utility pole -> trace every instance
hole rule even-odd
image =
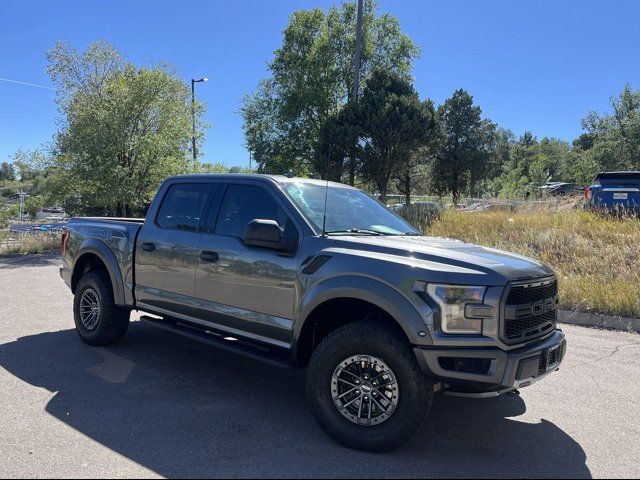
[[[356,105],[358,102],[360,77],[362,40],[362,28],[363,6],[363,0],[358,0],[357,11],[356,40],[356,46],[354,62],[354,80],[352,96],[352,100]],[[349,164],[349,185],[354,186],[355,182],[356,154],[357,150],[355,145],[354,145],[351,152]]]
[[[354,70],[353,100],[356,104],[358,102],[360,77],[361,61],[362,39],[362,28],[363,6],[363,0],[358,0],[357,13],[356,38]]]
[[[25,198],[30,195],[25,192],[21,190],[21,191],[18,192],[19,202],[19,221],[24,223],[25,219]]]
[[[191,79],[192,106],[192,149],[193,157],[194,161],[197,161],[196,138],[196,129],[195,106],[195,83],[199,83],[208,81],[208,77],[204,77],[198,80]]]

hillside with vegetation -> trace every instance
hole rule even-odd
[[[559,279],[561,307],[579,311],[640,318],[640,220],[636,217],[621,218],[607,217],[572,209],[557,209],[541,208],[515,211],[465,212],[450,210],[433,222],[415,222],[429,235],[447,237],[514,252],[543,261],[553,268]]]

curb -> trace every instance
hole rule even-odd
[[[59,251],[55,249],[51,250],[46,250],[40,253],[0,253],[0,259],[11,259],[29,257],[42,257],[47,256],[47,257],[59,255]]]
[[[560,323],[589,327],[594,327],[640,333],[640,319],[615,316],[609,316],[589,313],[585,313],[568,310],[559,310],[558,321]]]

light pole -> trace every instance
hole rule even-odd
[[[200,83],[208,81],[207,76],[197,80],[191,78],[192,107],[192,125],[193,129],[192,134],[192,144],[193,158],[195,162],[197,160],[196,139],[196,128],[195,105],[195,83]]]
[[[354,81],[352,93],[352,100],[356,105],[358,102],[360,78],[361,62],[362,38],[363,7],[363,0],[358,0],[357,5],[356,32],[356,40],[354,64]],[[354,187],[355,181],[356,159],[356,148],[355,144],[352,148],[349,163],[349,184]]]
[[[354,102],[358,103],[360,77],[361,61],[362,39],[362,28],[363,6],[363,0],[358,0],[357,7],[356,40],[354,64],[354,80],[352,97]]]

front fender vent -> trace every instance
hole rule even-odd
[[[323,266],[326,262],[330,260],[331,257],[328,255],[318,255],[306,265],[302,271],[302,274],[309,275],[313,274]]]

